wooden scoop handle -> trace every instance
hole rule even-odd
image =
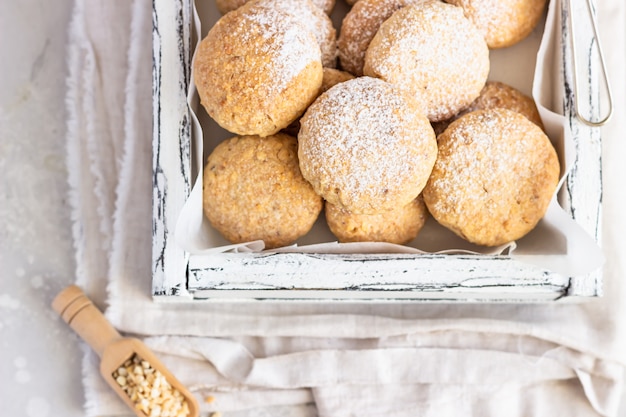
[[[52,307],[75,332],[92,347],[97,354],[101,357],[106,347],[112,342],[122,338],[118,331],[114,328],[101,312],[83,292],[79,287],[72,285],[60,292],[55,298],[52,303]]]

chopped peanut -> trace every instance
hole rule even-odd
[[[163,375],[152,367],[150,363],[142,359],[138,355],[133,355],[112,374],[113,378],[135,405],[135,407],[148,417],[185,417],[189,415],[189,406],[186,400],[176,388],[172,387]]]

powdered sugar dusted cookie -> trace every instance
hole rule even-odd
[[[225,14],[239,8],[251,0],[216,0],[216,5],[221,14]],[[330,15],[335,5],[335,0],[311,0],[313,4],[321,10],[328,15]]]
[[[337,54],[337,48],[336,31],[329,16],[313,4],[311,0],[253,0],[254,7],[275,8],[291,15],[296,21],[304,26],[314,35],[320,47],[323,67],[336,68]]]
[[[301,128],[298,135],[300,165],[303,175],[312,185],[314,189],[330,203],[357,214],[370,214],[388,211],[407,204],[417,197],[423,188],[432,169],[437,153],[436,139],[429,122],[420,112],[419,103],[394,86],[384,81],[368,77],[359,77],[336,85],[318,98],[309,108],[301,120]]]
[[[347,72],[331,68],[323,67],[323,78],[319,93],[320,95],[335,85],[348,80],[355,78],[353,75]],[[300,127],[300,120],[298,119],[285,128],[283,132],[297,137]]]
[[[366,53],[363,71],[365,75],[381,78],[406,90],[421,103],[422,110],[432,122],[444,120],[456,114],[471,103],[478,96],[486,81],[489,71],[489,51],[483,37],[473,24],[464,16],[462,8],[434,0],[428,0],[418,4],[406,6],[400,9],[384,22],[370,43]]]
[[[445,0],[446,2],[457,5],[463,8],[467,17],[474,22],[483,35],[489,47],[493,49],[511,46],[527,37],[539,22],[544,11],[547,0]]]
[[[266,136],[276,133],[298,118],[318,94],[323,75],[320,49],[313,34],[286,13],[276,9],[247,4],[225,15],[217,22],[198,46],[193,66],[195,82],[202,104],[212,118],[223,128],[237,134]]]
[[[363,68],[366,51],[371,41],[383,22],[387,19],[397,10],[407,5],[421,2],[425,0],[359,0],[350,10],[343,19],[339,36],[337,43],[339,50],[339,58],[342,69],[358,76],[363,75]]]

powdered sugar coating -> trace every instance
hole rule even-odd
[[[194,62],[195,82],[203,105],[207,111],[223,128],[238,134],[255,134],[266,136],[275,133],[296,119],[316,97],[322,78],[321,51],[313,34],[284,12],[273,8],[256,8],[248,4],[222,17],[213,27],[199,45]]]
[[[483,35],[489,47],[493,49],[511,46],[527,37],[538,23],[544,11],[547,0],[444,0],[448,3],[462,7],[467,17],[474,22]]]
[[[387,19],[397,10],[409,4],[415,4],[425,0],[359,0],[350,10],[343,19],[339,37],[337,42],[339,50],[339,58],[342,69],[358,76],[363,75],[363,68],[366,51],[371,41],[383,22]]]
[[[312,184],[317,193],[331,203],[357,214],[370,214],[384,212],[409,203],[421,192],[432,169],[437,151],[434,133],[427,119],[419,112],[418,103],[391,84],[369,77],[360,77],[336,85],[318,98],[309,108],[301,120],[301,128],[298,136],[300,165],[303,176]]]
[[[307,29],[313,33],[320,47],[322,63],[324,67],[335,68],[337,59],[337,48],[336,31],[330,18],[320,9],[313,4],[311,0],[253,0],[254,7],[271,8],[276,8],[290,15]]]
[[[559,171],[558,157],[548,138],[540,128],[520,114],[509,110],[499,108],[472,112],[455,121],[438,138],[439,155],[423,194],[426,205],[436,220],[470,242],[491,246],[499,245],[518,239],[533,229],[545,213],[558,183]]]
[[[486,81],[489,71],[489,51],[483,37],[473,24],[464,16],[461,8],[441,2],[431,0],[401,8],[383,23],[368,47],[365,59],[364,74],[380,78],[397,85],[406,90],[421,103],[423,111],[432,122],[448,119],[472,102],[478,96]]]
[[[237,9],[245,4],[249,2],[249,0],[216,0],[216,5],[221,14],[225,14],[229,12]],[[328,15],[331,14],[335,5],[335,0],[311,0],[314,5]]]

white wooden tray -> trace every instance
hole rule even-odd
[[[586,299],[602,295],[602,275],[600,269],[581,276],[567,276],[502,255],[381,254],[223,253],[208,255],[191,255],[176,244],[173,234],[177,218],[192,188],[193,129],[186,96],[190,83],[191,56],[197,39],[192,29],[192,0],[153,0],[153,111],[153,272],[152,293],[155,300],[172,301],[207,300],[217,302],[273,300],[378,301],[526,302]],[[571,36],[575,32],[579,79],[578,100],[585,103],[584,116],[596,120],[600,112],[597,57],[594,53],[595,40],[590,24],[576,24],[576,32],[569,30],[569,1],[551,0],[557,2],[562,42],[554,60],[554,72],[563,85],[562,102],[552,104],[568,119],[576,150],[576,159],[560,195],[561,204],[576,222],[596,241],[600,241],[601,201],[601,146],[599,129],[585,124],[576,116],[572,59]],[[588,21],[587,9],[581,8],[572,10],[575,23]]]

